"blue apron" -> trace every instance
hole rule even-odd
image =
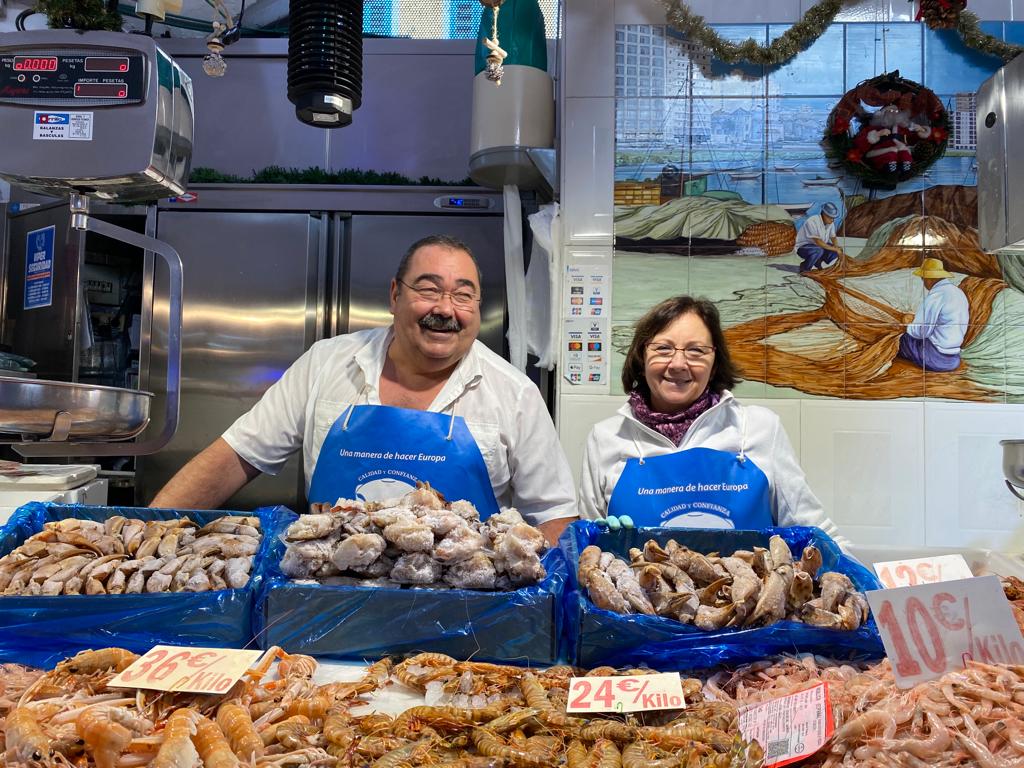
[[[380,501],[397,497],[415,489],[417,481],[428,482],[449,501],[464,499],[474,504],[482,520],[498,512],[499,508],[482,455],[463,418],[441,413],[375,405],[351,405],[334,423],[323,442],[312,476],[308,498],[310,503],[322,502],[333,503],[340,498]]]
[[[770,505],[769,483],[764,473],[748,457],[730,452],[705,448],[693,448],[668,454],[641,459],[629,458],[610,498],[608,514],[616,516],[629,515],[637,527],[667,527],[761,529],[774,526]]]

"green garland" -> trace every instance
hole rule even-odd
[[[666,11],[666,20],[668,24],[682,32],[687,38],[700,44],[719,60],[730,64],[745,62],[758,65],[773,66],[784,64],[815,42],[826,30],[847,0],[821,0],[807,11],[802,18],[780,36],[765,46],[750,38],[738,44],[725,40],[699,15],[695,13],[681,0],[660,0]],[[959,15],[956,29],[966,46],[1008,61],[1024,51],[1024,47],[1006,43],[981,31],[978,16],[964,10]]]
[[[97,30],[122,31],[122,18],[116,10],[108,12],[106,0],[37,0],[34,10],[47,16],[50,27],[55,29],[66,28],[82,30]]]
[[[476,186],[475,182],[468,178],[458,181],[445,180],[424,176],[416,180],[395,172],[381,172],[348,168],[337,171],[329,171],[316,167],[301,169],[270,166],[257,171],[246,177],[225,173],[206,167],[196,167],[191,170],[189,183],[295,184],[354,185],[371,185]]]

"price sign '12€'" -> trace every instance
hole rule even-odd
[[[908,689],[921,682],[937,678],[951,671],[963,669],[968,660],[990,663],[1024,664],[1024,640],[1003,593],[997,576],[982,577],[900,588],[867,592],[866,596],[879,629],[899,687]]]
[[[192,647],[182,647],[158,645],[139,658],[110,682],[108,686],[197,693],[226,693],[261,655],[263,651]]]

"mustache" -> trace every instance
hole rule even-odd
[[[440,331],[457,332],[462,330],[462,325],[455,316],[448,317],[432,312],[421,318],[418,322],[420,326],[433,331]]]

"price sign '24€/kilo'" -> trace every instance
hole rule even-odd
[[[1003,593],[997,576],[988,576],[916,586],[867,592],[866,596],[877,624],[899,688],[909,688],[919,683],[937,678],[951,671],[963,669],[968,659],[988,663],[1024,664],[1024,640]]]

